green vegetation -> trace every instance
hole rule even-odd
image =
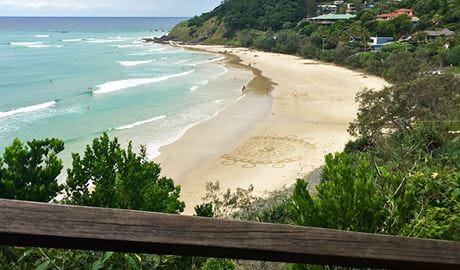
[[[180,187],[174,185],[173,180],[165,177],[159,177],[161,170],[159,165],[146,160],[145,148],[141,147],[140,156],[133,152],[131,142],[126,150],[121,148],[116,138],[112,142],[106,133],[101,138],[95,139],[91,145],[87,147],[83,158],[78,154],[73,154],[72,168],[67,171],[68,178],[66,184],[66,192],[69,203],[81,205],[141,210],[170,213],[181,213],[185,207],[184,203],[179,201]]]
[[[74,153],[72,167],[67,172],[68,176],[66,184],[59,184],[57,178],[62,169],[62,161],[56,157],[64,148],[64,143],[57,139],[35,140],[24,145],[19,140],[15,140],[12,145],[6,148],[0,163],[0,198],[47,202],[54,200],[58,194],[66,194],[61,203],[91,206],[130,209],[174,213],[181,213],[185,206],[179,199],[180,189],[171,179],[159,176],[161,170],[158,164],[147,161],[145,157],[145,148],[141,147],[140,156],[134,152],[130,142],[126,150],[120,146],[116,138],[112,140],[105,134],[88,145],[83,157]],[[104,252],[65,251],[53,249],[0,247],[0,264],[2,269],[116,269],[232,269],[233,262],[225,260],[210,260],[198,258],[162,257],[153,255]]]
[[[456,75],[460,75],[460,66],[455,67],[453,69],[453,73],[458,74]]]
[[[221,191],[218,183],[207,185],[208,194],[203,198],[205,203],[195,208],[198,215],[203,216],[322,227],[357,231],[439,239],[460,240],[460,139],[460,80],[452,74],[434,75],[429,74],[405,83],[397,84],[380,91],[365,89],[360,92],[357,98],[360,104],[358,116],[348,130],[358,138],[347,144],[343,153],[328,154],[315,192],[308,188],[313,178],[299,179],[294,187],[269,194],[265,199],[252,195],[253,188]],[[88,145],[83,157],[74,153],[72,166],[68,171],[68,178],[65,184],[59,185],[57,179],[63,163],[55,156],[64,149],[62,141],[55,139],[28,142],[25,146],[18,139],[5,149],[0,168],[0,196],[7,198],[48,202],[65,191],[63,203],[180,213],[185,205],[179,201],[180,188],[169,178],[159,177],[160,169],[157,164],[146,161],[144,147],[139,154],[135,154],[130,143],[126,149],[121,148],[116,138],[112,140],[105,134]],[[235,269],[236,265],[253,269],[279,268],[283,265],[276,264],[184,257],[56,250],[52,249],[2,247],[0,251],[0,259],[3,269],[61,269],[65,268],[112,269]],[[322,269],[317,267],[297,265],[285,266],[294,269]]]
[[[252,47],[264,51],[293,54],[312,59],[317,59],[363,70],[382,77],[392,82],[406,81],[414,78],[422,73],[436,71],[448,65],[458,65],[460,38],[458,31],[454,36],[438,38],[432,41],[427,40],[424,30],[432,30],[446,28],[454,31],[459,29],[460,4],[458,0],[388,1],[375,1],[376,8],[360,11],[354,19],[337,22],[330,26],[319,26],[309,22],[303,18],[316,13],[315,1],[286,0],[282,1],[260,0],[256,1],[228,0],[214,10],[178,25],[169,35],[170,39],[194,43],[223,44],[234,46]],[[387,21],[376,20],[378,13],[393,11],[400,7],[413,8],[420,20],[415,27],[408,16],[403,15]],[[412,38],[386,46],[382,50],[375,52],[369,51],[368,41],[371,36],[388,36],[397,39],[405,38],[412,34]]]
[[[356,138],[347,144],[343,152],[326,155],[324,167],[317,169],[320,173],[299,179],[294,186],[268,194],[263,199],[254,195],[253,188],[221,191],[219,183],[209,183],[202,205],[194,207],[198,216],[311,226],[375,233],[460,241],[460,95],[460,78],[452,73],[460,73],[459,0],[429,0],[375,1],[375,8],[367,10],[358,1],[354,1],[359,11],[355,19],[338,22],[328,27],[315,25],[302,18],[316,14],[316,0],[226,0],[213,11],[179,24],[170,34],[170,38],[186,41],[252,47],[266,51],[294,54],[363,70],[383,77],[392,82],[392,86],[379,91],[364,88],[357,96],[359,110],[357,119],[350,124],[348,132]],[[105,134],[88,145],[83,155],[73,154],[72,166],[67,170],[67,182],[60,184],[57,179],[63,169],[62,162],[57,156],[65,147],[60,139],[37,140],[23,144],[17,139],[6,149],[0,161],[0,197],[4,198],[45,202],[53,201],[60,195],[64,197],[59,203],[153,211],[178,214],[184,210],[184,203],[180,201],[180,187],[175,185],[172,179],[160,176],[160,166],[146,160],[144,147],[137,154],[130,143],[124,150],[116,139],[112,140]],[[56,250],[52,249],[1,247],[0,252],[0,265],[5,269],[232,269],[237,267],[255,269],[332,269],[324,267],[247,262],[202,258]],[[406,15],[387,21],[377,21],[375,15],[402,7],[413,8],[420,20],[414,27]],[[379,51],[370,51],[367,42],[370,36],[390,36],[400,40],[410,34],[412,38],[386,45]],[[448,28],[457,32],[452,36],[428,40],[423,30]]]
[[[50,201],[58,195],[63,188],[57,183],[57,177],[62,169],[62,161],[57,158],[57,154],[61,152],[64,148],[64,144],[61,140],[55,139],[50,139],[39,141],[35,140],[24,145],[17,138],[11,146],[7,147],[3,155],[3,161],[0,157],[0,198],[14,199],[19,200],[28,200],[46,202]]]
[[[230,217],[239,219],[275,223],[284,223],[374,233],[460,241],[460,131],[460,80],[451,74],[427,76],[404,84],[400,84],[377,91],[365,89],[357,96],[360,103],[358,119],[350,124],[350,133],[357,135],[357,140],[347,143],[344,152],[327,155],[316,192],[312,192],[308,185],[315,180],[310,177],[298,180],[293,189],[281,190],[270,194],[264,199],[253,196],[252,189],[221,192],[218,184],[208,184],[208,194],[202,207],[207,206],[207,212],[213,212],[215,217],[226,218]],[[326,267],[291,265],[290,269],[332,269]],[[267,269],[265,264],[252,269]]]
[[[188,29],[188,35],[178,38],[175,28],[168,37],[183,41],[249,47],[265,51],[293,54],[362,70],[385,78],[394,84],[380,91],[365,88],[356,96],[360,106],[358,117],[350,126],[349,132],[357,138],[348,143],[343,153],[327,154],[320,182],[313,193],[308,179],[299,179],[294,187],[275,192],[264,199],[253,196],[252,189],[221,192],[218,184],[209,184],[204,204],[197,207],[197,211],[209,216],[277,223],[286,223],[367,232],[441,239],[460,240],[460,139],[460,80],[447,71],[459,72],[460,39],[458,18],[460,14],[459,0],[385,1],[374,1],[375,8],[366,10],[356,2],[359,11],[355,19],[337,22],[330,26],[320,26],[296,17],[296,13],[287,12],[279,16],[284,19],[277,24],[265,24],[264,15],[258,14],[251,1],[229,0],[211,12],[181,24],[181,29]],[[404,8],[412,8],[420,19],[416,26],[406,14],[387,21],[376,20],[377,14]],[[389,44],[377,51],[371,51],[367,43],[371,36],[388,36],[400,41]],[[456,31],[455,35],[429,40],[423,31],[445,28]],[[314,14],[315,8],[308,8],[314,1],[293,1],[290,5],[297,5],[304,18]],[[207,25],[209,35],[200,35],[201,25],[208,23],[210,18],[219,24],[219,32],[212,24]],[[323,269],[318,267],[295,265],[291,269]],[[263,10],[276,7],[272,1],[264,1]],[[239,17],[244,24],[229,23]],[[266,265],[259,265],[254,269],[265,269]],[[232,12],[238,9],[245,12]]]

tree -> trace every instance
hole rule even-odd
[[[183,202],[179,201],[180,187],[174,185],[173,180],[165,177],[160,177],[161,167],[157,164],[146,160],[145,148],[141,148],[140,156],[133,152],[131,142],[126,150],[121,148],[117,139],[110,140],[107,134],[94,140],[92,145],[88,145],[83,158],[78,154],[73,154],[72,168],[68,170],[68,177],[66,191],[69,202],[74,204],[114,208],[121,208],[172,213],[181,213],[185,206]]]
[[[316,16],[317,12],[317,1],[315,0],[303,0],[305,1],[306,11],[307,9],[306,13],[307,17],[312,17]]]
[[[449,50],[446,57],[446,61],[450,64],[458,66],[460,66],[460,45],[457,45]]]
[[[321,183],[317,188],[317,193],[313,198],[308,191],[308,183],[301,179],[297,181],[292,198],[292,203],[291,207],[295,221],[299,225],[367,232],[376,232],[383,221],[383,214],[381,210],[384,203],[383,199],[374,185],[374,181],[376,174],[368,160],[364,157],[350,155],[343,153],[339,153],[335,155],[330,154],[326,156],[326,164],[322,172]]]
[[[64,145],[63,141],[56,139],[34,140],[24,145],[19,139],[15,139],[11,146],[6,147],[3,157],[3,162],[0,158],[0,198],[37,201],[42,202],[48,202],[55,198],[64,188],[58,182],[57,178],[61,171],[62,167],[62,161],[56,156],[64,149]]]
[[[62,186],[57,184],[57,178],[62,168],[62,162],[55,156],[65,148],[61,140],[54,139],[29,142],[26,147],[19,140],[15,140],[12,146],[6,148],[4,156],[4,164],[0,159],[0,197],[5,198],[47,202],[52,200],[64,187],[67,195],[63,202],[90,206],[107,207],[175,213],[183,211],[185,204],[179,200],[180,187],[174,185],[171,179],[164,177],[160,177],[160,166],[146,160],[145,148],[141,148],[141,154],[134,153],[130,142],[127,149],[123,149],[118,143],[117,139],[110,140],[106,134],[94,140],[92,144],[88,145],[83,159],[79,154],[73,154],[73,167],[68,170],[68,181]],[[143,267],[154,268],[160,267],[161,259],[156,255],[127,254],[108,252],[98,252],[66,251],[53,249],[0,247],[0,264],[6,269],[60,269],[63,264],[70,269],[138,269]],[[200,260],[202,264],[207,260]]]
[[[427,76],[377,91],[366,89],[360,92],[357,97],[360,104],[360,108],[357,120],[350,124],[349,132],[353,135],[360,135],[366,137],[374,138],[381,135],[386,131],[393,131],[404,132],[411,129],[416,122],[428,122],[435,123],[439,122],[452,123],[458,123],[460,116],[460,80],[452,75],[448,74]]]

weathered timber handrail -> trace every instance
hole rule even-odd
[[[129,252],[213,257],[330,265],[359,266],[401,269],[460,269],[460,242],[408,238],[351,232],[317,228],[245,222],[153,213],[147,212],[50,204],[5,200],[0,200],[0,245],[21,246],[33,246],[55,248]]]

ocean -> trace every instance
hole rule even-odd
[[[54,137],[64,140],[67,150],[65,160],[70,159],[70,152],[82,152],[87,143],[106,132],[112,137],[119,137],[124,144],[131,139],[135,145],[146,144],[149,158],[157,157],[161,146],[174,142],[189,128],[212,117],[241,98],[241,87],[251,79],[251,73],[231,69],[224,66],[220,55],[191,51],[159,44],[146,44],[139,40],[144,37],[159,37],[166,34],[174,25],[187,18],[26,18],[0,17],[0,152],[16,138],[24,141]]]

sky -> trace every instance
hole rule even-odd
[[[216,7],[222,0],[0,0],[0,16],[123,16],[146,17],[156,17],[160,16],[169,17],[188,17],[200,14],[204,12],[209,11]]]

